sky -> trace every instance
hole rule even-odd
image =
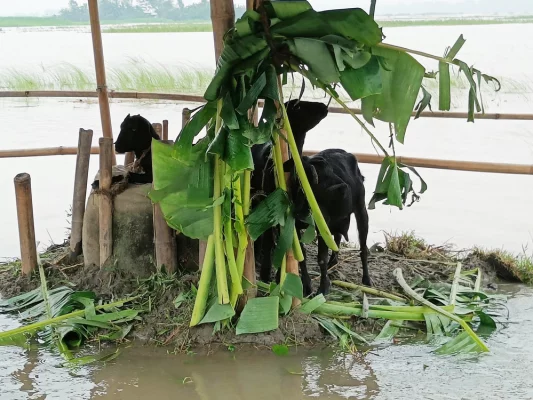
[[[475,13],[479,14],[502,13],[528,13],[533,14],[533,0],[429,0],[378,0],[376,14],[423,13]],[[68,4],[68,0],[19,0],[15,1],[5,0],[0,0],[1,4],[0,9],[0,16],[31,15],[52,15]],[[309,0],[316,10],[336,8],[344,8],[359,7],[367,9],[371,0]],[[234,0],[235,4],[244,4],[246,0]],[[199,0],[184,0],[185,5]]]

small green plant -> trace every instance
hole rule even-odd
[[[533,283],[533,253],[528,255],[527,249],[523,249],[523,252],[519,254],[514,254],[508,251],[501,249],[486,250],[478,247],[473,250],[472,254],[493,266],[498,274],[511,279],[515,279],[528,284]]]

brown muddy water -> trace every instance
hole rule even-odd
[[[508,303],[509,319],[485,340],[491,352],[480,355],[439,356],[431,353],[437,346],[422,340],[413,341],[373,348],[366,352],[351,354],[330,348],[315,349],[293,348],[288,356],[277,356],[267,349],[250,349],[220,350],[214,354],[196,353],[177,355],[165,348],[142,347],[138,345],[125,349],[119,357],[105,365],[94,364],[75,370],[60,367],[62,358],[44,349],[28,351],[15,347],[0,347],[0,399],[5,400],[40,399],[107,399],[111,400],[172,399],[210,400],[265,399],[392,399],[428,400],[453,399],[533,399],[533,384],[530,374],[533,363],[533,348],[531,344],[533,325],[533,288],[521,285],[501,284],[499,291],[509,296]],[[0,330],[16,327],[16,321],[2,316],[0,320]]]

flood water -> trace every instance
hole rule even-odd
[[[383,231],[413,230],[433,244],[450,242],[462,249],[474,246],[503,247],[516,253],[532,243],[533,229],[530,220],[530,200],[533,196],[533,181],[531,176],[433,170],[420,168],[421,173],[430,187],[419,202],[403,211],[380,205],[370,213],[370,242],[383,241]],[[533,34],[533,24],[512,25],[385,28],[386,42],[439,54],[462,33],[467,40],[459,56],[483,71],[502,78],[503,88],[499,93],[484,91],[487,112],[531,112],[533,72],[530,61],[533,56],[533,46],[527,38]],[[478,120],[473,124],[463,120],[441,119],[418,119],[410,124],[404,146],[397,146],[398,154],[431,158],[533,164],[533,123],[526,121],[496,121]],[[19,256],[13,178],[18,172],[31,173],[37,239],[42,246],[63,241],[68,224],[66,220],[72,197],[75,156],[0,159],[0,185],[3,195],[0,201],[0,257]],[[0,149],[64,146],[76,146],[79,128],[94,129],[93,146],[101,134],[98,104],[95,100],[61,99],[0,99],[0,125],[3,129]],[[65,29],[26,29],[5,29],[0,36],[0,72],[10,68],[27,71],[56,66],[67,62],[89,71],[94,67],[90,36],[87,28]],[[190,66],[208,69],[213,63],[212,33],[154,33],[150,34],[104,34],[105,59],[108,68],[116,68],[129,64],[134,57],[168,66]],[[341,147],[354,152],[375,153],[368,138],[349,116],[332,114],[307,136],[305,149],[319,150],[329,147]],[[127,113],[140,113],[153,122],[170,120],[170,137],[174,138],[179,131],[182,107],[196,105],[172,102],[112,101],[111,110],[114,133],[118,133],[120,123]],[[367,200],[372,196],[379,166],[364,164],[361,168],[367,183]],[[454,99],[454,108],[465,112],[467,93],[462,93]],[[388,129],[385,124],[379,124],[375,134],[387,144]],[[96,174],[98,161],[93,157],[89,176]],[[423,60],[428,69],[437,70],[437,64]],[[357,236],[353,223],[349,240],[355,241]]]
[[[0,399],[177,399],[304,399],[533,399],[533,387],[528,366],[533,365],[533,350],[529,344],[533,327],[533,290],[522,286],[503,286],[513,297],[509,300],[510,324],[487,340],[492,353],[473,357],[444,357],[430,354],[432,347],[422,342],[383,347],[367,354],[354,356],[337,352],[299,349],[288,357],[280,358],[267,351],[259,357],[246,351],[224,352],[207,357],[169,355],[166,349],[128,348],[121,356],[104,367],[96,365],[71,371],[58,367],[61,359],[45,350],[27,351],[13,347],[0,347]],[[414,230],[431,243],[452,242],[462,249],[477,245],[503,248],[516,252],[533,243],[530,206],[533,195],[533,177],[529,176],[418,169],[430,186],[421,201],[402,211],[381,205],[370,212],[370,243],[383,240],[383,231]],[[384,29],[388,42],[439,54],[463,32],[467,41],[459,57],[485,72],[502,78],[504,89],[498,94],[484,93],[487,112],[531,112],[533,72],[531,68],[533,25],[494,25],[396,28]],[[533,122],[477,120],[474,125],[462,120],[440,119],[419,119],[410,124],[404,146],[397,148],[399,154],[419,157],[533,164]],[[0,159],[0,210],[0,257],[17,257],[19,253],[13,178],[18,172],[31,173],[36,232],[42,246],[63,241],[68,224],[66,212],[71,204],[75,161],[75,156]],[[94,129],[93,146],[101,134],[98,106],[96,100],[0,99],[1,149],[76,146],[79,128]],[[4,29],[0,34],[0,71],[11,68],[27,71],[37,70],[67,62],[87,70],[94,66],[90,37],[85,27],[73,30]],[[212,33],[163,33],[159,34],[104,34],[105,59],[108,67],[119,67],[128,63],[131,56],[171,66],[211,67],[213,63]],[[347,115],[331,115],[307,136],[306,149],[318,150],[330,147],[341,147],[353,152],[374,153],[370,141]],[[153,122],[170,120],[170,137],[174,138],[179,130],[182,108],[196,106],[191,104],[153,101],[111,101],[111,113],[115,136],[125,115],[140,113]],[[371,197],[378,171],[378,166],[365,164],[360,166],[367,183],[367,200]],[[16,321],[0,316],[0,331],[15,327]],[[454,109],[466,111],[466,92],[453,103]],[[386,125],[380,124],[376,134],[386,144],[388,132]],[[90,175],[94,176],[98,167],[97,157],[92,157]],[[356,240],[354,223],[349,238]],[[438,66],[424,61],[433,71]]]
[[[530,344],[533,327],[533,289],[520,285],[500,285],[500,291],[510,296],[507,305],[510,317],[505,327],[501,328],[485,341],[491,352],[480,355],[438,356],[430,352],[436,348],[421,339],[414,342],[372,348],[370,352],[353,355],[330,349],[291,348],[289,356],[277,356],[267,349],[261,351],[253,350],[220,351],[208,356],[195,354],[175,355],[164,349],[137,346],[125,349],[116,359],[104,365],[93,364],[73,371],[58,366],[63,361],[60,357],[44,350],[28,352],[17,347],[0,347],[0,380],[2,400],[37,399],[126,399],[130,400],[153,399],[245,400],[252,399],[365,399],[382,400],[499,399],[520,400],[533,399],[533,387],[529,366],[533,365],[533,348]],[[16,326],[15,322],[0,316],[0,330]]]

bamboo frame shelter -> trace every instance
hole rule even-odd
[[[83,152],[90,151],[90,154],[100,154],[101,164],[106,166],[108,177],[110,165],[117,163],[112,146],[112,131],[109,104],[109,99],[146,99],[189,102],[190,103],[205,103],[204,97],[185,94],[107,91],[102,40],[97,0],[89,0],[89,6],[97,86],[96,91],[0,91],[0,98],[28,98],[37,97],[60,98],[73,98],[78,97],[91,98],[98,97],[103,135],[106,140],[100,140],[102,150],[96,146],[91,147],[85,143]],[[403,156],[397,155],[398,161],[415,167],[493,173],[533,175],[533,165],[523,164],[497,163],[434,159]],[[234,25],[235,17],[233,0],[210,0],[215,52],[217,59],[222,49],[224,34]],[[47,148],[0,150],[0,158],[69,155],[77,155],[81,148],[60,146]],[[533,114],[501,113],[474,114],[476,119],[483,120],[533,121]],[[29,273],[36,265],[34,254],[36,254],[34,244],[21,239],[21,246],[26,243],[21,250],[25,254],[24,273]],[[420,114],[421,118],[467,119],[468,115],[462,112],[449,112],[427,111]],[[375,154],[358,154],[356,156],[360,163],[381,164],[383,157]],[[29,188],[30,197],[20,194],[18,204],[27,210],[20,209],[20,213],[31,213],[31,188]],[[249,280],[255,275],[253,265],[253,246],[249,246],[252,250],[246,254],[252,261],[245,270],[245,275]],[[157,125],[164,140],[168,140],[168,120],[164,120],[162,124]],[[105,249],[101,255],[103,262],[111,251],[108,236],[104,245]],[[263,0],[247,0],[247,9],[256,8]],[[348,113],[344,109],[330,106],[329,113]],[[26,220],[21,222],[27,226],[32,225],[32,213]],[[32,229],[25,229],[24,234],[32,240]],[[183,113],[183,124],[190,117],[190,113]],[[316,154],[316,150],[303,151],[305,155]],[[21,184],[16,180],[17,190],[22,194]],[[355,114],[362,114],[361,109],[350,109]],[[109,225],[111,216],[99,219],[108,221],[103,223]],[[288,152],[284,150],[284,158],[288,157]],[[84,174],[80,173],[81,179],[82,184]],[[112,209],[112,205],[103,208]],[[85,165],[80,169],[87,170]],[[262,107],[262,101],[257,106]],[[107,178],[103,180],[105,186]],[[29,175],[26,180],[30,182]]]

